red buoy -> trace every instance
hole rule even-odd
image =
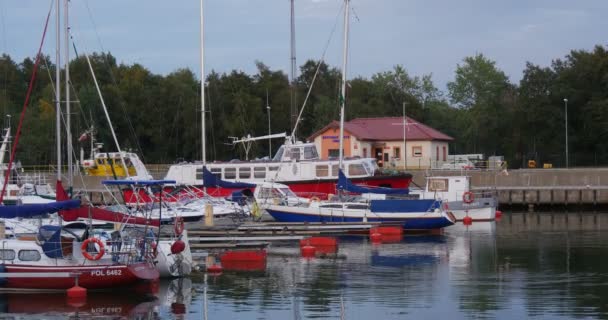
[[[82,298],[86,298],[87,294],[87,289],[79,286],[77,285],[76,285],[68,289],[67,290],[67,297],[70,298],[76,298],[74,299]]]
[[[207,267],[207,272],[213,274],[219,274],[221,273],[223,269],[221,265],[215,264],[214,264]]]
[[[379,233],[384,236],[387,235],[402,235],[403,233],[403,227],[399,226],[381,226],[370,229],[370,235],[374,233]]]
[[[267,254],[265,250],[242,250],[238,251],[228,251],[220,255],[220,260],[222,265],[225,270],[240,271],[264,271],[266,267]]]
[[[500,218],[502,215],[503,214],[502,211],[498,210],[495,211],[495,216],[496,218]]]
[[[184,304],[180,303],[172,303],[171,306],[171,312],[176,315],[182,315],[186,313],[186,307]]]
[[[305,246],[311,246],[315,247],[316,253],[327,254],[335,254],[338,250],[338,242],[336,238],[332,237],[311,237],[304,239],[300,240],[300,246],[301,248]]]
[[[463,219],[463,224],[466,225],[471,225],[473,221],[473,219],[469,216],[465,216]]]
[[[170,249],[172,254],[178,254],[184,251],[185,249],[185,242],[180,239],[178,239],[172,244]]]
[[[305,258],[311,258],[315,257],[316,252],[316,248],[314,246],[306,245],[302,247],[301,248],[301,256]]]
[[[372,243],[377,244],[381,243],[382,241],[382,234],[375,232],[370,235],[370,239]]]

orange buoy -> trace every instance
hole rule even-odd
[[[314,257],[316,253],[316,249],[314,246],[306,245],[302,247],[301,248],[301,256],[305,258],[312,258]]]
[[[207,272],[213,274],[220,274],[223,270],[222,266],[218,264],[214,264],[212,265],[207,267]]]
[[[473,219],[469,216],[465,216],[463,219],[463,224],[466,225],[471,225],[473,221]]]
[[[382,242],[382,234],[377,232],[375,232],[371,234],[370,237],[371,242],[375,244],[378,244]]]

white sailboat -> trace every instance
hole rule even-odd
[[[343,195],[339,195],[337,200],[330,200],[326,202],[313,201],[307,204],[290,205],[286,203],[263,203],[262,207],[276,220],[283,222],[375,222],[400,224],[404,229],[417,230],[439,229],[454,224],[454,217],[446,211],[440,200],[396,199],[375,200],[357,199],[348,199]],[[344,129],[344,111],[346,99],[347,60],[348,56],[349,8],[350,0],[344,0],[344,25],[342,79],[341,88],[340,107],[339,160],[338,168],[339,172],[338,189],[342,192],[354,192],[361,193],[365,192],[400,193],[406,193],[408,189],[368,188],[354,185],[341,171],[344,167],[343,157]]]

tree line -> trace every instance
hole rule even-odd
[[[526,166],[528,160],[565,166],[565,111],[567,98],[568,120],[569,162],[571,166],[601,166],[608,162],[608,54],[604,46],[597,46],[591,50],[574,50],[564,57],[553,60],[549,67],[527,63],[519,84],[512,83],[495,62],[482,54],[464,58],[458,66],[445,94],[436,87],[430,74],[418,76],[410,74],[403,66],[397,65],[392,70],[376,73],[369,78],[357,77],[348,81],[347,92],[346,118],[393,116],[401,116],[404,102],[408,115],[455,138],[450,148],[450,154],[480,153],[486,156],[503,155],[512,168]],[[201,123],[200,82],[190,69],[180,69],[166,75],[155,74],[139,64],[119,64],[111,53],[95,53],[89,56],[122,148],[136,151],[149,163],[171,163],[176,161],[201,159]],[[282,70],[273,70],[261,62],[256,62],[257,73],[251,74],[236,70],[224,73],[212,72],[206,77],[207,160],[228,160],[244,156],[242,148],[230,144],[230,137],[257,136],[268,134],[268,109],[272,133],[291,132],[290,97],[290,80]],[[54,80],[55,66],[49,56],[44,56],[40,65],[28,112],[25,116],[17,157],[23,164],[50,164],[55,162],[55,113]],[[293,82],[298,109],[302,107],[317,70],[318,74],[306,103],[296,135],[302,140],[339,116],[340,69],[309,59],[299,69],[299,76]],[[80,134],[95,126],[97,140],[105,144],[104,151],[114,151],[115,147],[85,58],[80,56],[70,62],[72,136],[77,156],[81,147],[88,153],[90,143],[77,141]],[[16,63],[8,54],[0,56],[0,113],[12,116],[12,127],[16,127],[34,65],[32,57]],[[268,142],[257,141],[249,154],[261,156],[268,155]],[[65,91],[64,84],[60,84],[63,101]],[[273,141],[274,151],[281,141]]]

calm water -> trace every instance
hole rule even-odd
[[[206,286],[203,278],[164,282],[154,295],[127,293],[102,293],[90,296],[86,305],[79,307],[66,305],[64,295],[5,295],[0,298],[0,305],[6,313],[0,314],[2,318],[95,318],[186,319],[309,319],[448,319],[491,318],[514,319],[530,318],[553,319],[588,318],[608,318],[608,214],[528,214],[505,214],[498,223],[475,223],[468,228],[461,225],[449,227],[442,236],[407,236],[401,243],[373,246],[364,238],[341,238],[339,257],[332,259],[304,260],[298,257],[299,249],[295,244],[274,245],[269,251],[267,272],[263,273],[225,273],[216,277],[209,277]]]

